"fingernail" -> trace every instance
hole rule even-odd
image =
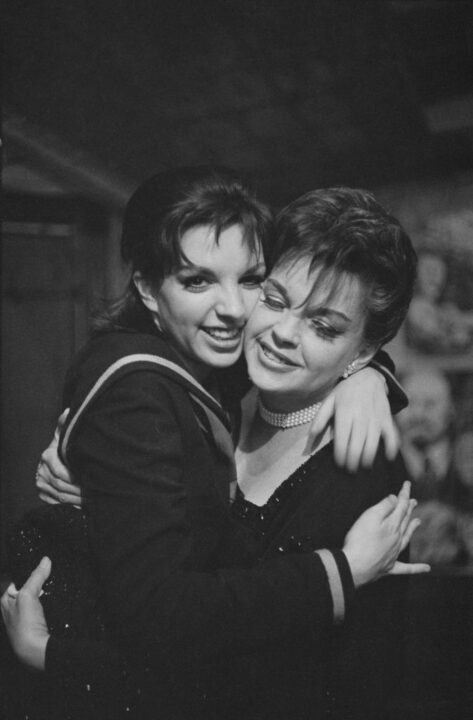
[[[14,598],[18,595],[18,591],[16,587],[12,582],[8,587],[7,589],[7,593],[10,597]]]
[[[46,556],[44,557],[43,557],[39,565],[40,565],[40,567],[44,569],[47,568],[50,562],[50,559]]]

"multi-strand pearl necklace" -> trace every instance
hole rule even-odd
[[[258,398],[258,412],[263,420],[272,426],[284,429],[295,427],[305,424],[313,420],[317,414],[320,408],[322,403],[318,402],[312,405],[302,409],[290,412],[272,412],[265,408],[259,396]]]

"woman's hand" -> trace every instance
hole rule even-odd
[[[399,449],[399,434],[393,419],[387,395],[387,386],[384,377],[375,369],[368,367],[355,373],[345,380],[339,382],[325,400],[310,428],[308,444],[311,448],[326,429],[329,423],[333,422],[334,452],[336,463],[352,472],[357,470],[360,464],[370,468],[375,458],[380,439],[383,437],[387,459],[394,459]]]
[[[416,501],[410,499],[410,482],[405,482],[398,496],[389,496],[363,513],[348,532],[343,549],[351,569],[355,587],[375,580],[387,574],[416,574],[430,571],[430,566],[423,563],[404,563],[397,560],[400,553],[405,549],[420,521],[411,517]]]
[[[39,491],[39,496],[42,501],[51,504],[64,503],[79,506],[82,504],[81,488],[73,484],[70,473],[66,467],[61,461],[58,454],[58,449],[60,434],[68,414],[69,410],[67,408],[59,418],[53,439],[48,447],[42,454],[36,473],[36,486]]]
[[[31,574],[21,589],[17,590],[14,584],[10,584],[0,601],[2,615],[8,636],[13,650],[18,659],[30,668],[43,671],[45,667],[46,646],[49,638],[49,633],[41,603],[39,599],[44,582],[48,579],[51,571],[51,561],[45,557]]]

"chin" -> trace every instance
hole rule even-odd
[[[252,383],[260,392],[269,393],[276,395],[286,394],[289,392],[287,386],[281,387],[281,384],[268,373],[264,370],[252,368],[249,365],[248,370],[248,374]]]
[[[217,369],[225,368],[230,367],[237,362],[241,355],[241,349],[239,349],[230,353],[213,353],[206,358],[206,362],[209,367]]]

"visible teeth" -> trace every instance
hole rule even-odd
[[[237,329],[228,330],[224,329],[212,329],[206,328],[205,331],[211,336],[217,339],[226,340],[231,339],[235,339],[240,336],[240,331]]]
[[[279,356],[275,354],[268,348],[264,346],[262,346],[263,353],[270,359],[273,361],[283,364],[290,364]]]

